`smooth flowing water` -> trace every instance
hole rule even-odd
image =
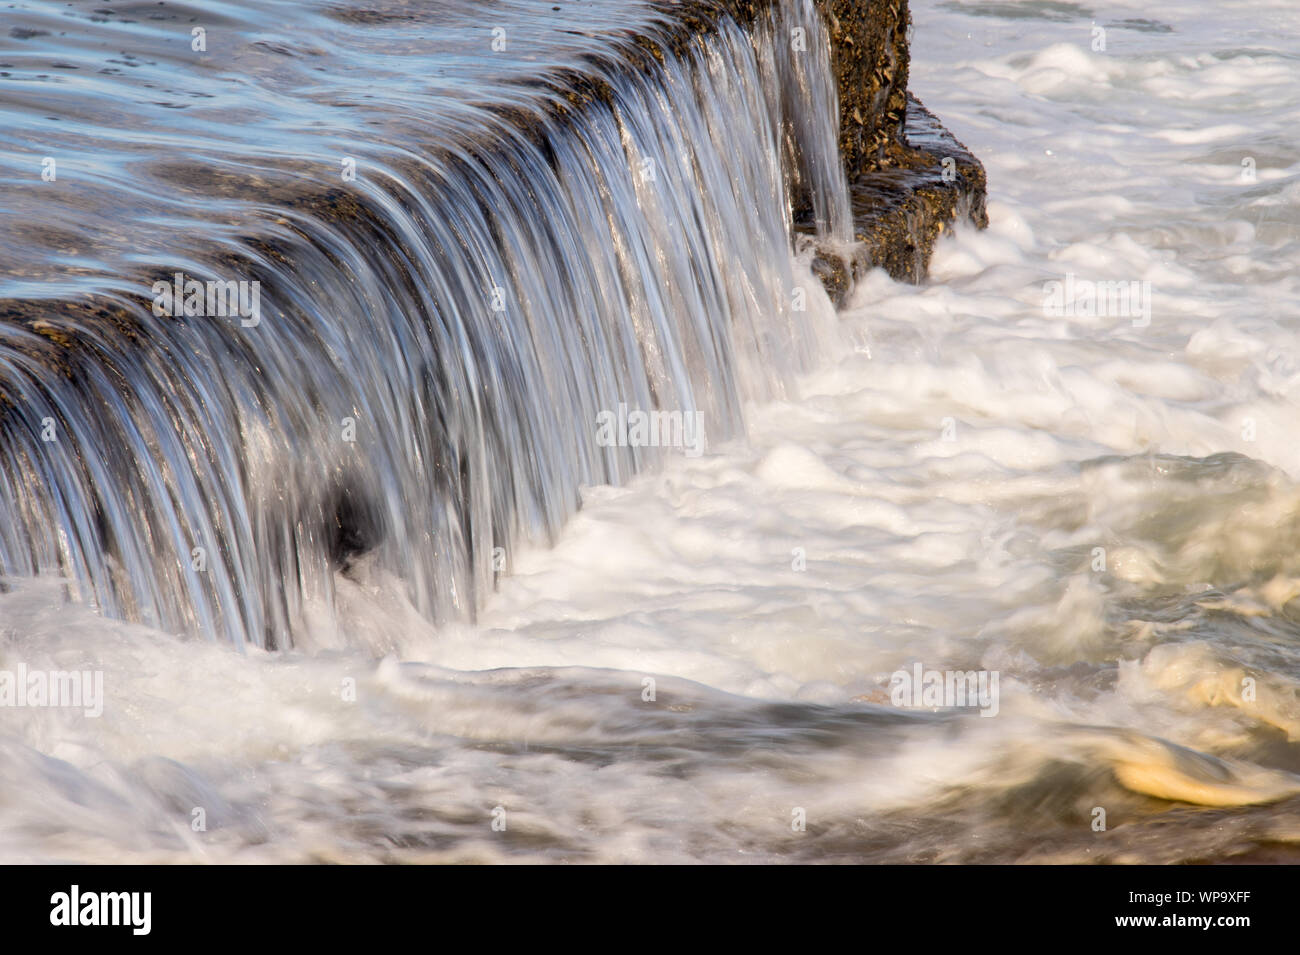
[[[577,504],[579,486],[625,480],[659,452],[600,441],[595,422],[603,409],[661,409],[699,426],[693,445],[743,432],[742,402],[784,395],[810,363],[827,316],[825,294],[791,264],[791,188],[809,188],[826,238],[847,237],[849,225],[824,27],[806,0],[799,0],[744,33],[733,21],[662,64],[614,31],[585,34],[538,3],[492,9],[431,3],[421,14],[298,4],[138,23],[112,18],[97,30],[142,51],[100,71],[101,47],[65,39],[62,8],[22,18],[10,64],[8,218],[17,222],[5,295],[92,299],[95,315],[48,304],[0,332],[0,387],[9,402],[0,462],[0,571],[18,575],[67,571],[81,595],[109,615],[276,648],[300,643],[333,599],[335,573],[364,551],[375,569],[400,574],[412,604],[432,620],[471,615],[520,540],[549,541]],[[593,13],[668,44],[664,17],[605,5]],[[589,93],[575,111],[554,82],[581,67]],[[238,301],[191,291],[187,283],[240,282]],[[774,40],[803,29],[807,51]],[[48,151],[53,175],[45,181],[34,151]],[[209,24],[191,41],[188,22]]]
[[[267,117],[231,131],[230,177],[182,161],[209,243],[223,235],[262,285],[262,322],[157,319],[148,304],[159,256],[204,278],[223,261],[169,245],[96,263],[117,207],[46,244],[69,259],[67,282],[110,291],[147,335],[93,340],[100,378],[47,379],[52,331],[4,325],[4,391],[47,402],[48,415],[5,409],[0,667],[103,672],[103,714],[36,706],[0,711],[0,857],[16,861],[1104,861],[1293,860],[1300,837],[1299,449],[1291,434],[1300,388],[1300,19],[1289,3],[1156,3],[916,3],[911,87],[988,166],[990,229],[946,237],[920,288],[871,274],[836,317],[791,249],[791,189],[812,178],[825,235],[842,234],[836,176],[818,142],[833,142],[833,109],[760,29],[755,43],[728,27],[675,60],[607,73],[612,95],[574,115],[541,109],[533,138],[489,126],[511,148],[444,156],[421,116],[417,82],[387,56],[422,56],[412,24],[378,19],[341,36],[380,30],[369,56],[300,37],[353,65],[300,81],[295,60],[266,70]],[[366,96],[379,100],[366,161],[353,132],[321,151],[323,165],[358,156],[352,206],[301,185],[301,153],[254,162],[250,145],[304,134],[297,101]],[[592,423],[619,403],[704,413],[706,454],[599,446]],[[914,668],[997,673],[998,693],[984,707],[894,706],[892,674]],[[141,183],[164,149],[124,133],[146,162],[91,192],[174,224],[181,212]],[[1139,282],[1128,311],[1052,308],[1044,287],[1067,280],[1075,291],[1089,282]],[[24,284],[54,261],[34,239],[6,241],[6,296],[54,293]],[[783,153],[784,102],[801,101],[803,157]],[[212,534],[208,572],[186,570],[200,535]],[[61,424],[57,451],[39,443],[42,416]],[[273,204],[248,184],[282,173]],[[465,95],[468,129],[492,120]],[[82,600],[69,602],[61,570],[76,576]],[[45,214],[39,228],[69,230],[65,216]],[[477,61],[449,85],[473,86]]]

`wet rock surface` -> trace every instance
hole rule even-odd
[[[891,164],[862,169],[850,182],[856,238],[860,245],[847,256],[828,248],[820,249],[813,267],[838,305],[858,278],[868,269],[881,267],[895,279],[917,283],[924,280],[935,242],[954,221],[967,220],[982,228],[988,226],[986,207],[986,176],[982,164],[910,93],[904,133],[907,145],[891,152]]]
[[[374,218],[367,195],[328,184],[336,154],[365,151],[331,124],[366,107],[344,79],[351,65],[336,52],[305,41],[292,49],[256,40],[236,18],[207,16],[180,4],[148,8],[149,30],[189,30],[197,22],[212,30],[214,51],[190,54],[188,35],[150,37],[123,51],[122,26],[135,23],[126,7],[113,19],[74,4],[62,19],[33,14],[11,31],[0,77],[0,105],[23,119],[5,135],[16,147],[40,140],[55,159],[69,159],[58,184],[40,181],[40,169],[6,160],[6,240],[0,243],[0,315],[26,349],[65,376],[70,368],[58,350],[78,347],[80,337],[60,329],[96,327],[108,334],[131,334],[130,306],[179,259],[254,269],[257,258],[274,257],[288,225],[266,211],[285,206],[327,222]],[[437,154],[494,149],[504,127],[529,135],[543,117],[576,116],[591,102],[610,98],[601,69],[618,60],[635,70],[677,55],[728,18],[748,27],[773,14],[772,0],[701,0],[553,7],[516,1],[498,11],[511,45],[499,55],[466,57],[462,44],[495,24],[458,2],[419,8],[379,0],[363,9],[328,12],[364,56],[395,53],[451,65],[430,72],[427,88],[401,78],[443,118],[432,130],[390,110],[366,123],[379,126],[384,146],[409,135],[410,148]],[[828,32],[840,110],[840,151],[853,192],[856,234],[868,247],[847,262],[828,254],[817,266],[838,301],[856,272],[874,263],[901,279],[919,280],[943,223],[963,214],[982,225],[984,177],[980,163],[907,93],[909,13],[906,0],[815,0]],[[252,130],[287,107],[266,102],[260,88],[278,97],[300,96],[296,129],[275,154],[259,148]],[[258,87],[241,95],[217,67],[247,70]],[[809,197],[795,193],[795,217],[799,231],[812,232]],[[112,87],[77,100],[88,70]],[[384,46],[385,31],[409,34],[400,51]],[[375,58],[386,76],[402,58]],[[43,54],[59,25],[58,56]],[[956,177],[942,175],[946,156],[956,160]]]
[[[862,245],[850,253],[822,246],[813,267],[837,305],[843,302],[855,279],[870,268],[881,267],[897,280],[919,282],[925,277],[935,241],[952,222],[965,218],[981,228],[987,226],[985,170],[979,160],[943,126],[940,120],[907,91],[909,52],[910,15],[906,0],[821,0],[818,5],[827,21],[841,106],[840,144],[851,193],[855,237]],[[814,231],[805,214],[796,225],[801,233],[811,235]]]

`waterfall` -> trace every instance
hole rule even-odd
[[[744,405],[783,396],[815,361],[830,307],[824,292],[793,259],[795,210],[806,201],[822,239],[843,242],[852,237],[847,188],[836,145],[838,111],[825,29],[810,0],[786,0],[748,24],[726,18],[682,43],[663,17],[533,84],[515,83],[492,110],[450,102],[437,114],[403,92],[374,91],[393,120],[369,146],[362,176],[326,187],[291,186],[302,160],[284,154],[189,156],[218,173],[277,185],[236,195],[244,220],[214,215],[200,241],[178,237],[170,257],[136,254],[117,277],[101,278],[74,349],[59,341],[66,309],[57,298],[35,299],[43,318],[0,322],[0,576],[58,574],[100,612],[170,630],[274,648],[290,646],[315,607],[330,606],[335,577],[361,559],[402,579],[413,607],[433,620],[471,617],[522,541],[547,543],[576,508],[581,485],[617,483],[661,463],[666,450],[597,441],[597,416],[621,407],[698,415],[710,446],[744,433]],[[186,282],[241,282],[257,296],[234,316],[197,315]]]

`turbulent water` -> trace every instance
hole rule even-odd
[[[69,419],[113,429],[90,466],[187,458],[177,419],[240,438],[200,446],[268,450],[226,471],[232,486],[192,488],[214,527],[241,517],[250,553],[221,554],[231,595],[182,584],[194,526],[132,538],[134,557],[58,553],[62,541],[104,542],[102,524],[66,530],[36,503],[35,486],[4,486],[0,667],[103,671],[103,714],[31,706],[0,711],[0,858],[15,861],[1293,861],[1300,838],[1300,448],[1292,429],[1300,391],[1300,17],[1289,3],[914,3],[912,87],[989,169],[989,230],[958,229],[938,244],[928,283],[914,288],[873,272],[837,318],[818,293],[797,313],[788,293],[813,281],[790,249],[791,192],[812,179],[825,234],[844,229],[823,152],[835,110],[765,41],[725,30],[690,56],[616,78],[623,109],[599,107],[555,142],[584,155],[518,156],[553,193],[478,180],[479,192],[436,209],[492,209],[516,234],[427,215],[456,178],[414,138],[373,195],[394,233],[349,234],[348,218],[316,233],[288,213],[300,259],[263,262],[263,324],[188,322],[157,329],[218,351],[141,354],[132,417],[103,411],[113,376],[85,391],[47,389]],[[707,453],[641,456],[581,440],[601,408],[651,402],[706,413]],[[914,668],[998,673],[995,707],[893,706],[891,674]],[[110,495],[168,529],[189,511],[175,471],[105,485],[67,465],[61,486]],[[1050,283],[1139,282],[1128,310],[1051,307]],[[323,541],[338,503],[313,501],[341,477],[348,493],[367,493],[368,542]],[[376,136],[393,146],[419,125],[412,91],[394,79]],[[492,306],[473,296],[498,260],[511,278],[504,320],[528,339],[491,331]],[[420,369],[418,355],[447,356],[443,341],[461,342],[459,369],[499,369],[501,381],[460,381]],[[785,97],[803,97],[803,172],[792,171],[778,125]],[[481,235],[479,275],[447,274],[450,233]],[[100,607],[70,599],[60,569],[88,589],[94,559],[105,565]],[[397,234],[406,272],[383,272],[373,246]],[[487,549],[501,538],[511,549],[494,591]],[[358,419],[356,444],[341,449],[331,429],[343,415]],[[21,545],[16,526],[56,534],[48,552]],[[275,579],[304,582],[282,612],[275,607]],[[22,371],[23,343],[5,339],[6,377]],[[42,260],[30,241],[6,293]],[[483,592],[474,622],[455,616],[469,589]],[[37,446],[8,425],[0,455]],[[117,293],[148,323],[147,303],[122,280]],[[271,653],[258,646],[282,626],[294,649]],[[292,272],[312,279],[293,294],[271,278]],[[231,383],[243,355],[265,373]],[[104,286],[95,264],[66,280]]]

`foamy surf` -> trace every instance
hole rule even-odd
[[[308,606],[300,646],[291,653],[241,652],[98,616],[50,580],[15,582],[0,597],[0,670],[19,660],[54,672],[96,668],[121,704],[88,721],[66,707],[12,708],[0,744],[0,856],[13,861],[1176,862],[1294,856],[1300,836],[1299,445],[1293,438],[1300,384],[1299,60],[1284,47],[1299,29],[1288,2],[1199,8],[1104,2],[1089,14],[1041,4],[917,3],[912,86],[987,163],[990,229],[958,229],[937,247],[930,283],[915,287],[868,275],[842,315],[829,358],[785,399],[745,407],[746,434],[616,488],[590,484],[553,545],[523,547],[474,623],[429,624],[398,573],[364,557],[333,579],[329,612]],[[1044,286],[1071,281],[1150,283],[1149,310],[1052,309]],[[998,673],[997,716],[946,696],[951,673]],[[896,673],[937,673],[935,704],[895,705]],[[1094,23],[1106,29],[1105,50],[1092,49]]]

